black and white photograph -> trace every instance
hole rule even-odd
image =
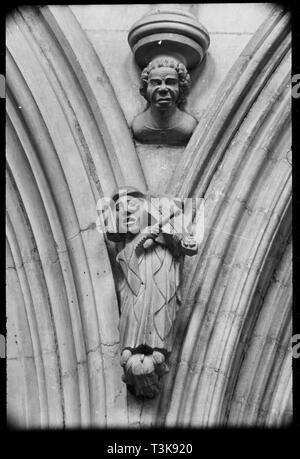
[[[5,132],[6,294],[6,337],[1,334],[1,360],[6,362],[6,404],[8,425],[15,430],[59,430],[120,429],[135,432],[127,443],[108,442],[106,454],[191,454],[193,442],[151,443],[145,448],[138,444],[140,430],[163,429],[281,429],[293,425],[293,364],[300,356],[300,330],[293,328],[292,221],[292,106],[300,96],[300,75],[292,73],[291,10],[281,3],[244,3],[208,3],[20,5],[8,10],[5,20],[5,78],[0,81],[6,108]]]

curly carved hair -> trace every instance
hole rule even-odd
[[[145,67],[141,74],[141,81],[140,94],[149,102],[147,95],[147,90],[149,73],[154,69],[162,67],[168,67],[173,68],[177,71],[178,75],[179,83],[179,94],[177,102],[177,105],[183,105],[186,101],[186,97],[189,92],[191,84],[190,80],[190,76],[184,64],[180,63],[175,59],[165,57],[167,58],[158,58],[150,62],[147,67]]]

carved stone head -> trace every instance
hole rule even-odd
[[[191,85],[189,73],[184,65],[171,57],[161,57],[155,59],[142,71],[141,78],[141,84],[140,93],[149,103],[154,105],[159,110],[164,110],[169,108],[173,105],[181,106],[184,104]]]
[[[172,57],[164,56],[160,56],[151,61],[149,65],[144,69],[141,75],[141,81],[140,94],[147,100],[148,104],[145,110],[134,118],[132,125],[133,134],[136,140],[145,143],[175,145],[181,145],[186,144],[192,133],[198,121],[191,115],[184,111],[182,107],[186,100],[187,95],[191,86],[189,74],[184,64]]]
[[[183,109],[191,83],[187,69],[191,70],[201,63],[209,46],[210,41],[208,32],[198,21],[196,17],[192,14],[177,8],[164,7],[160,7],[150,11],[132,26],[128,35],[128,42],[134,54],[135,60],[142,71],[140,93],[149,102],[145,110],[134,117],[132,124],[133,137],[139,142],[143,143],[175,146],[186,145],[190,138],[198,122],[194,116]]]
[[[136,234],[145,226],[144,222],[145,218],[143,210],[143,204],[146,198],[144,194],[138,190],[132,187],[124,187],[113,194],[112,199],[115,206],[116,217],[118,232],[114,234],[112,233],[107,233],[108,239],[115,242],[124,239],[125,235],[129,233],[132,234]]]

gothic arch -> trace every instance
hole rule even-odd
[[[281,425],[291,420],[291,219],[290,46],[289,15],[276,8],[256,32],[227,75],[200,121],[171,176],[166,177],[168,192],[183,196],[205,197],[205,235],[197,259],[185,262],[183,289],[184,304],[177,321],[178,338],[163,392],[157,400],[140,403],[127,394],[121,379],[118,351],[118,303],[110,248],[96,229],[96,204],[99,197],[111,194],[115,187],[127,184],[146,190],[149,185],[114,86],[92,44],[70,8],[50,6],[37,8],[28,7],[15,10],[7,19],[7,287],[8,345],[8,414],[22,425],[43,427],[164,425],[169,426],[256,425]]]

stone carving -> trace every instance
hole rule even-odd
[[[125,188],[115,193],[112,199],[115,204],[117,227],[117,232],[107,232],[107,237],[118,244],[118,250],[117,260],[121,267],[124,277],[123,285],[120,293],[121,309],[120,323],[121,359],[121,364],[124,370],[123,381],[127,384],[128,390],[138,397],[154,398],[161,388],[163,375],[168,371],[168,358],[172,349],[174,337],[174,322],[180,303],[180,283],[179,272],[180,264],[184,255],[195,255],[197,251],[197,243],[191,234],[181,234],[177,233],[169,234],[164,232],[164,221],[157,221],[152,226],[152,218],[147,210],[149,199],[146,195],[133,188]]]
[[[203,59],[209,46],[209,35],[207,31],[197,20],[194,15],[174,8],[168,8],[151,11],[133,25],[128,36],[128,41],[138,65],[143,70],[141,75],[142,85],[140,91],[147,101],[148,105],[143,113],[137,115],[133,122],[132,129],[135,138],[139,141],[145,143],[175,145],[185,145],[195,129],[197,121],[193,116],[183,111],[183,106],[190,88],[190,77],[188,70],[198,65]]]
[[[185,102],[190,88],[190,76],[185,66],[173,58],[167,57],[160,57],[152,61],[143,71],[141,75],[141,79],[142,85],[139,91],[145,98],[149,104],[148,108],[134,119],[132,127],[133,132],[136,139],[144,143],[176,145],[186,144],[197,124],[197,120],[192,116],[179,109]]]

